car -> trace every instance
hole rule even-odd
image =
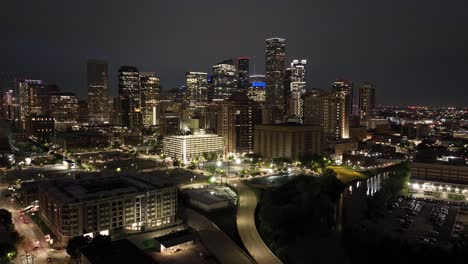
[[[29,220],[26,219],[22,222],[25,224],[29,224]]]
[[[52,262],[53,260],[53,258],[49,257],[47,258],[47,262]]]
[[[34,249],[32,250],[36,251],[40,248],[37,246],[36,246],[32,248]]]

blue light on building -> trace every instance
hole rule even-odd
[[[264,87],[262,88],[266,87],[266,83],[264,82],[259,81],[255,82],[252,82],[252,87]]]

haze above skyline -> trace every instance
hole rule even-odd
[[[189,1],[92,1],[88,0],[73,2],[49,0],[45,1],[9,1],[3,4],[0,13],[0,81],[0,89],[8,86],[7,80],[15,77],[41,79],[49,83],[57,83],[63,90],[75,92],[82,98],[86,97],[86,84],[85,67],[87,59],[103,59],[109,62],[111,92],[117,95],[117,70],[120,65],[134,65],[141,71],[155,71],[165,89],[178,87],[185,84],[185,71],[211,72],[212,65],[223,60],[243,56],[256,57],[256,73],[264,73],[265,56],[264,52],[265,38],[282,37],[287,39],[286,55],[288,63],[294,59],[307,59],[307,88],[328,89],[335,79],[342,78],[352,81],[357,85],[369,79],[377,84],[377,100],[378,104],[423,105],[452,105],[465,106],[468,95],[465,78],[468,72],[468,36],[464,30],[468,25],[468,2],[456,0],[449,3],[435,0],[395,1],[345,0],[315,1],[244,0],[225,2],[211,0]]]

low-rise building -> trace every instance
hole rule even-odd
[[[215,134],[207,134],[202,131],[200,133],[192,135],[174,136],[168,136],[164,138],[163,143],[163,152],[170,157],[180,159],[184,162],[186,162],[198,157],[202,157],[204,153],[215,153],[218,155],[222,155],[224,151],[224,142],[223,137],[219,136]]]
[[[419,163],[413,162],[411,169],[411,177],[422,180],[427,180],[439,182],[455,183],[468,184],[468,166],[460,165],[450,165],[435,163],[436,164],[424,163]]]
[[[124,176],[126,177],[113,177],[85,178],[77,180],[68,179],[48,181],[41,184],[39,190],[40,213],[44,221],[50,229],[62,243],[66,243],[72,237],[82,235],[88,235],[92,237],[96,234],[111,235],[123,233],[124,229],[135,231],[160,228],[174,224],[177,207],[177,189],[173,186],[154,184],[136,177]]]

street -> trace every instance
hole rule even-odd
[[[262,239],[257,230],[255,222],[255,209],[257,205],[257,198],[254,192],[241,181],[237,180],[235,181],[231,181],[238,193],[239,201],[237,216],[237,226],[239,235],[246,249],[258,264],[267,264],[282,263],[271,251]]]
[[[0,207],[9,210],[12,214],[13,219],[16,229],[22,238],[17,246],[18,253],[14,263],[20,264],[33,263],[47,263],[47,258],[51,257],[53,259],[53,263],[68,263],[68,256],[64,250],[58,250],[52,249],[47,241],[45,241],[45,236],[37,225],[32,221],[28,215],[24,215],[21,221],[19,212],[21,208],[18,204],[16,200],[12,203],[10,201],[10,197],[5,197],[5,195],[8,191],[8,185],[2,183],[0,186]],[[28,253],[31,257],[26,257]],[[37,245],[38,249],[34,250]]]

